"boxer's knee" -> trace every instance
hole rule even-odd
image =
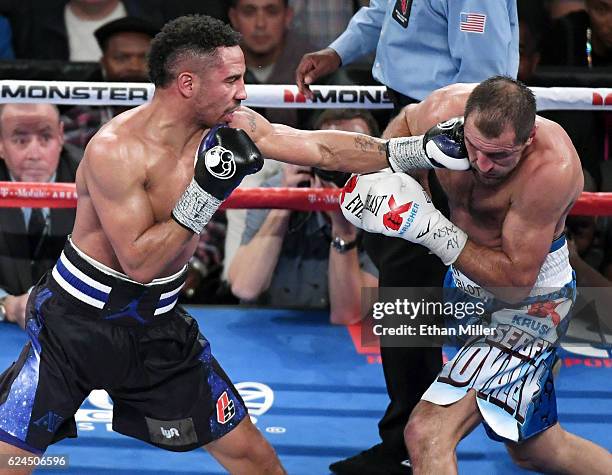
[[[520,445],[512,445],[508,444],[506,447],[509,454],[514,464],[521,468],[525,470],[532,471],[537,471],[537,468],[532,457],[525,451],[520,448]]]
[[[515,464],[526,470],[541,472],[551,472],[551,463],[555,463],[562,460],[564,445],[563,441],[566,434],[557,424],[543,432],[521,443],[506,444],[507,451]]]
[[[404,442],[411,459],[414,463],[427,452],[431,449],[430,445],[430,441],[434,438],[440,437],[441,434],[436,433],[436,423],[433,424],[430,416],[420,402],[415,408],[410,417],[404,429]]]
[[[205,447],[230,473],[268,474],[275,475],[285,473],[273,448],[247,417],[232,431],[216,441],[212,442]]]
[[[534,472],[546,473],[550,471],[550,466],[552,461],[559,460],[559,457],[555,450],[551,453],[550,452],[544,453],[529,448],[525,448],[520,445],[515,445],[513,448],[507,447],[508,451],[513,462],[522,469]]]
[[[252,461],[253,465],[262,469],[262,473],[269,474],[284,474],[286,473],[280,464],[276,452],[263,436],[259,432],[259,437],[254,438],[254,443],[248,448],[247,457]]]

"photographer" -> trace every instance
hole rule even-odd
[[[244,302],[283,307],[329,308],[331,322],[337,324],[350,324],[360,320],[360,291],[362,287],[377,287],[377,270],[365,253],[358,248],[358,231],[342,215],[341,210],[330,212],[297,212],[279,209],[271,210],[253,209],[248,211],[242,242],[229,269],[229,280],[233,293]],[[263,183],[262,187],[304,187],[323,188],[336,187],[346,182],[347,176],[294,165],[284,164],[279,172]],[[356,131],[364,133],[376,133],[369,124],[369,115],[356,111],[330,111],[321,115],[318,128]]]

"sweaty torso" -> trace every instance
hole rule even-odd
[[[201,138],[200,134],[194,135],[179,154],[160,143],[156,142],[155,137],[147,133],[147,121],[152,120],[144,105],[118,116],[98,133],[113,137],[114,150],[109,150],[109,154],[119,153],[122,160],[139,160],[145,171],[143,187],[148,199],[142,212],[151,214],[151,225],[169,220],[174,206],[193,177],[195,151]],[[88,183],[87,177],[94,173],[88,158],[88,147],[76,176],[76,185],[78,197],[77,213],[72,238],[75,245],[86,254],[101,263],[119,272],[123,272],[122,268],[110,240],[105,231],[92,198],[92,192],[97,195],[96,190],[89,189],[96,184]],[[176,273],[187,263],[195,250],[199,236],[195,234],[174,259],[168,262],[158,277],[164,277]],[[112,213],[123,213],[119,205]]]
[[[563,166],[569,167],[575,179],[571,188],[559,194],[559,200],[564,201],[567,208],[556,224],[554,232],[555,238],[563,232],[566,214],[582,189],[582,176],[579,159],[570,140],[558,125],[540,117],[536,117],[537,131],[534,140],[514,172],[505,180],[495,186],[488,186],[479,181],[473,171],[459,172],[436,170],[436,175],[448,198],[452,221],[469,235],[471,240],[478,244],[494,249],[501,249],[503,224],[516,196],[535,173],[543,170],[554,177],[555,171]],[[454,84],[436,91],[420,104],[415,104],[407,107],[406,120],[407,128],[411,135],[422,135],[435,124],[464,114],[467,99],[476,84]],[[415,174],[427,190],[428,186],[425,173]],[[556,193],[555,186],[551,184],[551,189],[540,190],[541,193]],[[529,197],[532,202],[537,203],[538,196]]]
[[[516,178],[512,177],[508,182],[494,188],[481,185],[471,171],[461,173],[437,173],[438,179],[448,198],[451,220],[468,234],[472,240],[478,244],[492,248],[501,248],[501,235],[502,225],[509,208],[512,194],[520,185],[516,183]]]
[[[519,164],[505,180],[493,186],[483,184],[477,177],[475,171],[459,172],[437,171],[436,173],[442,187],[447,194],[452,221],[469,235],[471,240],[478,244],[494,249],[501,249],[503,224],[516,196],[524,191],[524,186],[535,173],[540,173],[543,167],[550,169],[551,176],[555,175],[555,170],[566,164],[577,170],[575,184],[571,191],[559,195],[559,200],[566,201],[566,210],[556,223],[554,237],[561,235],[564,229],[567,213],[582,189],[580,163],[574,149],[561,141],[556,132],[556,124],[538,117],[537,122],[537,132],[534,141],[527,149]],[[548,194],[557,192],[552,184],[550,189],[544,189],[539,192]],[[537,196],[533,196],[532,205],[537,206]]]

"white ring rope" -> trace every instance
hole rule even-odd
[[[47,81],[0,80],[0,103],[52,103],[60,105],[114,105],[123,106],[138,105],[151,100],[155,87],[149,83]],[[305,99],[299,92],[296,85],[246,85],[248,98],[243,104],[250,107],[291,108],[309,109],[342,108],[389,109],[392,105],[383,86],[313,86],[314,100]],[[566,87],[532,87],[537,99],[537,110],[612,110],[612,88]]]

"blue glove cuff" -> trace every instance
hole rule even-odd
[[[218,145],[216,138],[216,132],[221,128],[228,126],[225,124],[217,124],[211,128],[204,139],[200,144],[198,150],[198,154],[215,146]]]

